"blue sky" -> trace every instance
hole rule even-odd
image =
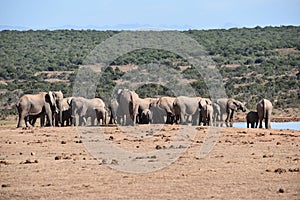
[[[242,27],[269,26],[292,25],[300,25],[300,1],[296,0],[210,0],[203,1],[201,0],[101,0],[86,0],[82,1],[74,0],[5,0],[0,2],[0,27],[6,27],[24,29],[46,29],[69,28],[124,29],[149,28],[166,29],[206,29],[219,28]]]

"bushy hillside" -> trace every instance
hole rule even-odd
[[[264,97],[276,102],[276,107],[280,109],[291,107],[299,107],[300,36],[300,27],[288,26],[281,27],[249,28],[223,30],[191,30],[182,32],[198,41],[205,49],[222,75],[227,95],[249,103],[248,107],[254,109],[254,105],[260,98]],[[114,31],[100,31],[86,30],[80,31],[76,30],[36,31],[0,31],[0,87],[2,116],[11,113],[15,113],[14,105],[20,96],[26,93],[34,93],[51,90],[62,90],[65,96],[71,96],[73,83],[75,79],[78,68],[83,62],[86,56],[100,43],[118,32]],[[155,49],[144,49],[134,51],[116,59],[101,77],[96,95],[108,101],[115,87],[122,76],[128,70],[121,70],[127,66],[136,66],[149,63],[156,63],[171,67],[184,75],[189,81],[192,87],[202,96],[208,96],[207,88],[203,79],[186,60],[173,53]],[[138,89],[138,93],[143,96],[173,95],[165,87],[153,84],[149,84]]]

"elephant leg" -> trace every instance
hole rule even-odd
[[[262,128],[262,122],[263,118],[260,118],[259,121],[259,128]]]
[[[134,126],[137,122],[138,108],[140,107],[137,105],[136,104],[134,108],[135,108],[133,111],[133,124]]]
[[[230,122],[234,121],[233,120],[234,110],[232,110],[231,113],[229,121]]]
[[[195,126],[199,124],[199,114],[196,114],[192,115],[192,125]]]
[[[17,128],[22,128],[21,122],[23,118],[22,114],[20,112],[19,114],[18,121]]]
[[[133,115],[133,127],[137,122],[137,114],[135,112]]]
[[[55,126],[58,127],[59,125],[59,114],[57,113],[54,114]]]
[[[80,115],[78,118],[78,125],[81,126],[83,125],[83,119]]]
[[[173,124],[173,120],[174,122],[173,118],[173,114],[169,112],[167,113],[166,124]]]
[[[225,122],[228,122],[230,118],[231,114],[231,110],[230,109],[227,113],[227,118],[226,116]]]
[[[249,122],[247,120],[247,128],[249,128]]]
[[[208,117],[208,121],[209,119],[208,124],[210,126],[214,125],[212,124],[213,122],[213,118],[211,113]]]
[[[29,122],[29,116],[25,116],[27,117],[24,117],[25,125],[27,127],[29,127],[30,123]]]
[[[86,126],[87,124],[87,117],[83,116],[82,118],[83,122],[83,125]]]
[[[24,120],[25,124],[26,127],[30,126],[28,124],[27,115],[26,111],[23,111],[22,111],[20,116],[19,114],[19,119],[18,126],[16,127],[21,128],[22,126],[22,120]]]
[[[94,126],[95,126],[95,122],[96,118],[97,117],[93,116],[91,118],[91,125]],[[98,123],[98,118],[97,120],[97,125]]]
[[[121,125],[123,124],[121,124],[123,116],[122,118],[121,115],[116,118],[117,124]]]
[[[37,117],[33,117],[31,121],[30,120],[30,124],[34,127],[37,119]]]
[[[222,123],[223,121],[223,116],[224,114],[221,110],[219,119]]]
[[[110,120],[109,118],[109,123],[107,124],[111,124],[115,123],[116,119],[115,121],[115,116],[111,111]],[[113,121],[114,121],[114,122],[113,123]]]
[[[186,122],[185,115],[182,113],[180,113],[180,123],[183,124],[188,124]]]
[[[199,127],[201,125],[202,119],[202,115],[200,111],[199,115],[198,124]]]
[[[52,126],[52,117],[48,115],[46,115],[46,121],[47,119],[46,126]]]
[[[270,119],[269,118],[265,118],[265,128],[267,129],[271,128],[270,125]]]

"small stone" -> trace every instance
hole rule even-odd
[[[290,172],[299,172],[300,170],[299,168],[293,168],[295,169],[290,168],[289,171]]]
[[[63,157],[60,156],[55,156],[55,160],[59,160]]]
[[[61,141],[61,144],[66,144],[66,141]]]
[[[33,152],[31,152],[31,156],[34,156],[36,154]]]
[[[159,145],[158,145],[154,148],[158,150],[161,149],[163,148]]]
[[[284,189],[282,188],[281,188],[277,191],[280,193],[284,193]]]
[[[112,135],[111,137],[110,135],[109,140],[113,140],[114,139]]]
[[[8,184],[2,184],[1,186],[2,188],[9,187],[11,186]]]
[[[279,173],[279,174],[287,172],[286,171],[286,170],[282,168],[278,168],[274,170],[275,173]]]
[[[111,164],[116,165],[118,165],[118,161],[114,159],[111,161]]]

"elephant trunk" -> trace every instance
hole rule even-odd
[[[59,116],[59,122],[62,126],[62,117],[63,107],[62,102],[58,102]]]

